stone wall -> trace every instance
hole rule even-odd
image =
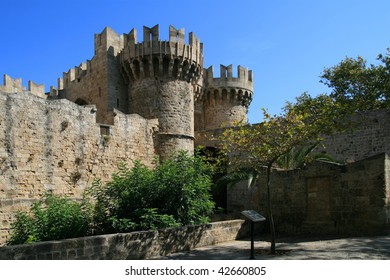
[[[273,208],[276,228],[279,233],[298,234],[302,233],[327,234],[385,234],[390,232],[389,224],[390,192],[389,187],[386,183],[389,178],[389,158],[385,153],[370,158],[346,165],[333,164],[322,162],[317,162],[301,170],[287,171],[273,171],[271,181]],[[265,173],[254,188],[248,188],[245,181],[228,190],[228,209],[237,213],[245,209],[254,209],[267,216]]]
[[[100,259],[108,260],[121,259],[148,259],[155,258],[166,255],[170,253],[188,250],[197,247],[205,246],[237,239],[240,235],[244,221],[242,220],[230,220],[232,221],[217,222],[209,224],[163,229],[156,231],[144,231],[95,236],[31,244],[1,247],[0,250],[0,259],[4,260],[19,259],[38,259],[42,260],[53,259],[69,260],[80,259],[89,259],[93,260]]]
[[[125,162],[131,167],[135,159],[150,165],[156,153],[155,148],[157,139],[154,137],[158,124],[157,120],[147,120],[137,115],[127,115],[115,110],[113,114],[114,126],[100,125],[96,123],[96,106],[79,106],[65,99],[57,100],[46,100],[27,93],[8,94],[0,93],[0,244],[3,244],[8,233],[10,224],[17,210],[26,210],[32,202],[42,197],[45,192],[79,197],[85,188],[90,185],[95,177],[107,182],[120,162]]]
[[[359,160],[385,152],[390,153],[390,110],[378,110],[355,115],[352,122],[357,126],[344,133],[336,134],[325,138],[324,144],[325,148],[323,150],[337,160],[344,162],[351,162]]]

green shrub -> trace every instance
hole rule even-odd
[[[191,156],[184,152],[179,153],[162,162],[155,162],[155,168],[151,169],[136,161],[133,168],[129,169],[123,164],[119,165],[119,171],[113,175],[112,180],[104,185],[99,181],[95,181],[90,191],[95,201],[95,227],[97,233],[123,232],[132,229],[141,230],[192,224],[206,223],[213,210],[214,204],[211,199],[210,192],[212,181],[212,171],[210,166],[197,156]]]
[[[51,195],[46,195],[44,200],[34,203],[30,209],[30,213],[25,213],[21,212],[17,213],[15,221],[11,225],[12,234],[8,244],[11,245],[42,241],[55,240],[69,238],[84,236],[90,233],[91,227],[90,227],[92,215],[90,208],[85,206],[86,204],[77,202],[69,198]]]

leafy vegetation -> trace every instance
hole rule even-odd
[[[321,82],[333,90],[330,95],[336,102],[340,104],[350,113],[358,111],[363,111],[387,108],[390,108],[390,48],[385,55],[379,54],[377,58],[378,62],[376,65],[372,64],[368,65],[366,60],[361,57],[353,58],[348,57],[335,66],[329,68],[325,68],[321,76]]]
[[[118,172],[113,175],[112,181],[104,185],[96,181],[90,191],[95,200],[95,220],[97,232],[113,232],[175,226],[202,223],[208,222],[208,218],[212,212],[214,205],[211,199],[210,192],[212,181],[212,174],[211,167],[200,158],[196,156],[190,156],[184,152],[180,152],[175,156],[161,163],[155,162],[155,168],[151,169],[137,161],[132,169],[128,169],[125,165],[121,165]]]
[[[34,203],[30,209],[30,213],[20,212],[17,213],[15,222],[11,225],[13,230],[11,239],[7,242],[10,245],[28,243],[42,241],[55,240],[90,235],[92,214],[89,204],[84,202],[79,203],[66,197],[55,196],[47,194],[44,200]]]

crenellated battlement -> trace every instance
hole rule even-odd
[[[211,65],[205,72],[205,82],[207,87],[226,87],[241,88],[253,91],[253,75],[252,71],[239,65],[237,67],[237,77],[233,77],[233,69],[232,65],[226,66],[220,64],[220,77],[214,77],[214,69]]]
[[[6,74],[4,74],[3,77],[3,85],[0,85],[0,91],[7,93],[9,93],[30,92],[30,93],[43,98],[46,98],[44,84],[38,84],[30,80],[28,82],[28,89],[26,89],[26,87],[22,85],[22,79],[20,78],[13,79],[13,78]]]
[[[233,77],[233,72],[232,65],[226,66],[220,65],[220,77],[214,77],[213,70],[213,66],[212,66],[205,70],[204,78],[205,86],[204,94],[203,98],[211,104],[215,104],[217,102],[225,101],[229,102],[236,101],[241,102],[243,106],[247,107],[249,106],[253,96],[253,75],[252,70],[248,70],[248,69],[241,66],[237,66],[237,77]]]
[[[198,80],[200,78],[203,68],[203,45],[197,37],[191,31],[187,45],[185,41],[185,33],[184,28],[178,30],[172,26],[169,27],[169,41],[161,41],[159,37],[159,25],[149,28],[144,26],[143,31],[143,42],[137,44],[137,29],[132,29],[129,34],[124,34],[124,48],[120,54],[120,59],[122,66],[122,72],[127,82],[145,78],[156,77],[163,79],[179,79],[191,82]]]
[[[26,91],[26,87],[22,86],[22,79],[20,78],[14,79],[8,75],[4,73],[3,78],[3,85],[0,85],[0,91],[2,91],[8,93],[13,93],[24,92]]]
[[[90,71],[91,67],[90,65],[91,63],[88,59],[86,62],[82,62],[80,65],[70,69],[66,72],[63,72],[63,79],[58,81],[58,89],[62,89],[70,85],[68,84],[75,81],[78,82]]]
[[[111,55],[115,56],[123,49],[124,45],[124,35],[120,35],[114,31],[114,30],[109,27],[106,27],[101,33],[97,34],[94,35],[94,43],[95,55],[101,53],[105,55],[107,52]]]

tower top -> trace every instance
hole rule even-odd
[[[154,77],[180,79],[191,82],[199,79],[203,71],[203,45],[193,32],[189,33],[189,39],[187,44],[185,41],[185,33],[184,29],[177,29],[171,25],[169,28],[169,41],[161,41],[159,37],[159,25],[156,25],[151,28],[143,26],[143,41],[138,44],[137,29],[132,29],[129,34],[124,34],[124,47],[119,55],[123,73],[126,80],[138,80],[144,78]]]

